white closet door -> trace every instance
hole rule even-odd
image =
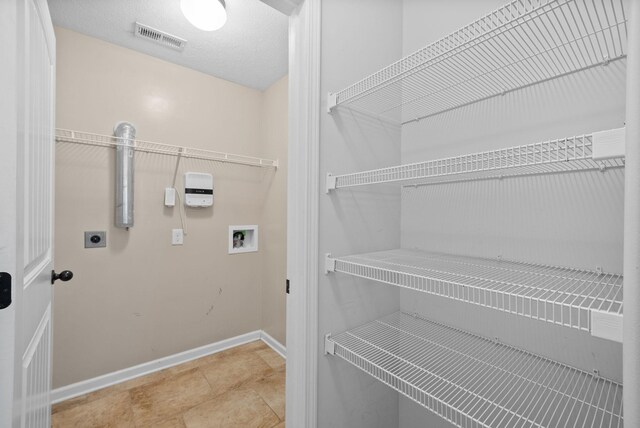
[[[5,46],[11,45],[14,55],[3,58],[6,76],[2,81],[3,93],[9,93],[8,101],[1,103],[1,113],[7,124],[2,135],[0,179],[4,201],[0,209],[0,250],[5,284],[11,282],[11,304],[0,311],[0,320],[4,324],[0,338],[0,375],[2,379],[0,390],[0,425],[18,427],[50,427],[51,349],[51,274],[53,266],[53,192],[55,61],[55,39],[46,0],[11,0],[2,4],[3,25],[2,36]]]

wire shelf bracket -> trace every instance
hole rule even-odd
[[[273,168],[278,169],[278,161],[269,159],[215,151],[171,145],[141,140],[134,140],[134,150],[140,152],[157,154],[229,163],[257,167]],[[81,144],[100,147],[114,148],[124,146],[118,137],[59,128],[55,130],[55,140],[59,143],[68,143]]]
[[[493,259],[458,256],[414,250],[398,249],[338,257],[326,256],[326,265],[334,267],[326,272],[337,272],[488,308],[588,332],[595,336],[621,342],[622,338],[623,298],[623,275]]]
[[[515,0],[468,25],[380,70],[342,90],[329,94],[327,104],[330,113],[341,105],[378,117],[390,119],[405,124],[577,72],[626,58],[627,40],[627,18],[622,0]]]
[[[329,92],[327,99],[327,112],[331,114],[332,109],[336,107],[337,105],[337,94]]]
[[[418,183],[406,185],[409,187],[474,180],[499,179],[510,177],[580,171],[604,171],[611,168],[624,168],[625,144],[625,128],[618,128],[594,133],[519,146],[446,158],[340,175],[326,174],[326,193],[340,188],[397,182],[411,182]]]
[[[611,312],[592,309],[590,312],[591,318],[590,322],[591,328],[591,333],[593,336],[602,338],[622,343],[623,341],[623,315],[620,313],[611,313]]]
[[[329,334],[331,333],[325,334],[325,355],[335,355],[335,343],[331,338],[331,334]]]
[[[332,257],[331,253],[326,253],[325,256],[325,274],[327,274],[331,272],[335,272],[336,262],[336,260]]]
[[[511,346],[419,317],[398,312],[337,335],[325,335],[325,348],[331,350],[327,354],[341,358],[458,427],[473,428],[489,428],[535,427],[544,428],[586,427],[595,428],[623,428],[623,385],[593,373],[589,373]]]

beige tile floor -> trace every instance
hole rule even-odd
[[[256,341],[94,392],[56,404],[52,411],[52,427],[57,428],[77,427],[86,428],[108,427],[201,428],[226,427],[285,428],[285,360],[261,341]]]

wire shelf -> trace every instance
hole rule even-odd
[[[622,385],[612,381],[510,346],[414,316],[399,312],[327,339],[329,353],[338,356],[459,427],[517,428],[522,427],[567,428],[590,427],[623,428]]]
[[[627,32],[625,11],[621,0],[515,0],[478,20],[344,89],[329,96],[329,109],[343,105],[376,116],[407,123],[595,66],[609,63],[626,57]]]
[[[565,172],[599,170],[624,167],[624,151],[612,157],[599,159],[594,155],[594,148],[599,148],[602,140],[610,141],[616,139],[624,145],[624,128],[595,133],[495,150],[366,171],[341,175],[327,175],[327,191],[340,188],[395,182],[406,182],[420,180],[420,185],[426,185],[450,182]]]
[[[623,315],[623,275],[508,261],[457,256],[413,250],[397,249],[393,250],[332,258],[328,260],[329,270],[464,302],[585,331],[592,331],[594,311],[614,319]]]
[[[231,163],[259,167],[269,167],[278,168],[278,162],[274,160],[215,151],[177,146],[141,140],[135,139],[134,151],[183,157]],[[56,141],[60,143],[72,143],[89,145],[101,147],[112,147],[125,146],[120,140],[124,139],[118,137],[71,130],[63,129],[56,129],[55,134]]]

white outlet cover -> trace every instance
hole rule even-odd
[[[183,245],[183,229],[172,229],[172,245]]]

